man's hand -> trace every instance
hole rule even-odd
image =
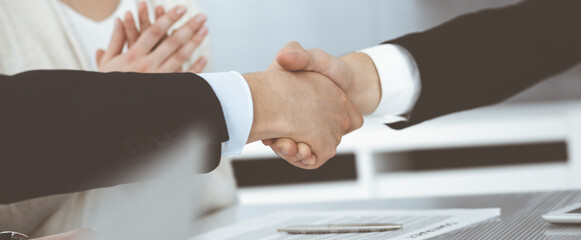
[[[378,74],[372,61],[365,53],[351,53],[339,58],[331,55],[320,49],[303,49],[301,45],[297,42],[290,42],[276,55],[276,60],[279,66],[284,69],[290,71],[308,71],[317,72],[329,78],[342,89],[346,92],[351,100],[364,115],[372,113],[378,106],[381,96],[381,92]]]
[[[339,58],[333,56],[319,49],[303,49],[299,43],[295,42],[290,42],[278,53],[276,58],[277,64],[270,65],[272,67],[285,69],[291,71],[306,71],[317,72],[324,75],[330,79],[345,92],[356,107],[364,114],[371,114],[377,107],[381,97],[381,91],[378,74],[372,61],[366,54],[360,53],[352,53]],[[311,155],[311,149],[309,145],[289,138],[279,138],[263,140],[264,144],[271,147],[275,152],[284,159],[290,162],[296,162],[301,161],[307,164],[311,161],[307,157]]]
[[[37,238],[31,239],[32,240],[92,240],[96,239],[96,235],[95,232],[89,229],[83,228],[84,229],[79,229],[64,233],[56,235]]]
[[[99,71],[103,72],[120,71],[143,72],[181,72],[183,64],[188,60],[201,43],[208,33],[208,29],[204,25],[206,18],[204,14],[199,14],[189,20],[181,27],[168,36],[167,32],[186,12],[186,6],[177,6],[166,13],[163,7],[156,7],[156,22],[151,25],[147,11],[147,5],[142,2],[139,6],[139,20],[141,27],[141,32],[137,30],[132,13],[127,13],[124,21],[117,19],[115,23],[115,29],[107,50],[98,50],[96,56]],[[191,67],[188,71],[196,73],[201,72],[207,63],[207,59],[201,56]],[[129,48],[126,52],[122,52],[126,42]]]
[[[254,106],[254,120],[248,142],[266,139],[271,139],[283,137],[293,139],[309,147],[309,155],[302,156],[304,161],[288,161],[293,165],[307,169],[314,169],[319,167],[334,155],[343,135],[360,127],[363,122],[362,115],[351,102],[343,91],[323,75],[311,72],[292,72],[277,70],[273,66],[268,71],[244,75],[251,89]]]

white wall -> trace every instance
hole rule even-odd
[[[512,1],[480,1],[486,4],[477,4],[465,3],[465,0],[426,1],[400,0],[382,1],[374,0],[214,0],[199,0],[209,16],[209,22],[217,63],[217,70],[257,71],[265,68],[276,52],[288,41],[297,40],[301,42],[307,47],[319,47],[334,54],[341,54],[373,45],[409,32],[422,30],[447,20],[459,14],[491,5],[502,5]]]

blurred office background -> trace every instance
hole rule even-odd
[[[364,128],[345,137],[337,156],[319,170],[311,171],[296,169],[277,157],[260,144],[248,145],[242,156],[233,160],[242,204],[339,200],[384,197],[399,197],[525,191],[577,188],[581,187],[581,68],[577,67],[538,85],[502,104],[448,116],[401,131],[394,131],[380,124],[367,121]],[[297,40],[307,48],[321,48],[333,54],[338,55],[365,48],[407,33],[425,30],[462,14],[486,8],[502,6],[519,2],[513,0],[279,0],[201,0],[208,16],[215,60],[215,70],[222,71],[232,70],[247,72],[264,70],[276,53],[288,41]]]

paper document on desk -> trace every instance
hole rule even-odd
[[[236,239],[275,240],[282,239],[286,240],[313,239],[321,240],[330,239],[350,239],[354,240],[365,239],[399,240],[422,239],[428,239],[465,228],[500,216],[500,209],[496,208],[489,209],[452,209],[430,210],[373,210],[327,211],[280,211],[233,225],[217,229],[190,239],[191,240],[232,240]],[[384,223],[403,224],[404,228],[393,231],[366,233],[326,234],[296,235],[277,232],[277,229],[294,225],[319,224],[363,224],[366,223]]]

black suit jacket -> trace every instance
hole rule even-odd
[[[197,75],[185,73],[159,74],[115,73],[98,73],[75,71],[33,71],[11,76],[0,76],[0,202],[7,203],[47,195],[71,192],[120,184],[130,180],[122,178],[130,171],[155,161],[170,161],[170,153],[196,137],[198,149],[203,149],[205,159],[191,159],[199,163],[196,172],[209,172],[219,164],[220,144],[229,139],[220,103],[210,86]]]
[[[581,61],[581,0],[530,0],[504,8],[486,10],[458,17],[439,26],[421,33],[414,33],[388,42],[406,48],[416,61],[421,78],[422,90],[409,122],[390,125],[395,128],[403,128],[442,115],[494,103],[501,101],[533,85],[539,81],[571,68]]]

